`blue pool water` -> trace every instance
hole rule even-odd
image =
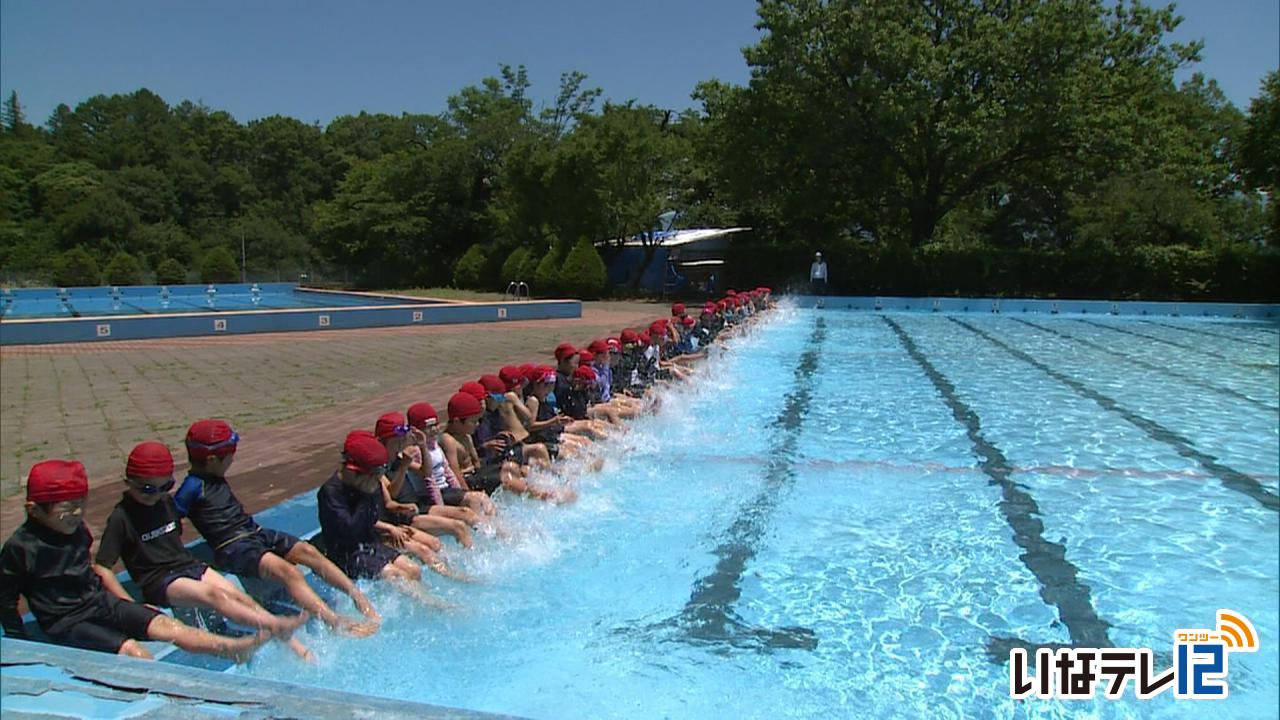
[[[5,290],[0,297],[0,314],[5,319],[33,319],[210,312],[400,305],[433,301],[304,290],[291,283],[265,283],[263,284],[189,285],[165,287],[158,286],[75,288],[62,290],[55,288]]]
[[[469,585],[426,576],[433,590],[459,606],[451,611],[422,610],[378,587],[372,591],[387,621],[377,637],[360,641],[307,630],[321,662],[307,667],[274,644],[235,672],[337,689],[531,717],[904,717],[1060,717],[1143,718],[1274,717],[1280,684],[1280,551],[1277,332],[1275,324],[1189,320],[785,310],[728,349],[692,390],[663,398],[662,409],[607,446],[604,471],[579,478],[580,501],[560,508],[507,498],[502,504],[510,540],[482,539],[471,553],[451,548],[451,559],[477,579]],[[1175,701],[1170,691],[1149,702],[1122,701],[1011,701],[1006,643],[1096,643],[1153,648],[1165,668],[1176,628],[1211,627],[1218,607],[1244,612],[1260,634],[1259,652],[1231,654],[1228,701]]]

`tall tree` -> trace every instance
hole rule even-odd
[[[1240,150],[1240,164],[1248,186],[1268,192],[1271,217],[1270,244],[1280,244],[1280,71],[1272,71],[1264,78],[1260,94],[1251,101],[1246,124],[1246,128]]]
[[[1179,23],[1171,8],[1155,9],[1123,0],[1110,8],[1099,0],[1010,0],[1003,2],[920,0],[760,0],[759,18],[766,37],[745,52],[753,74],[744,99],[705,89],[710,111],[747,112],[729,125],[760,141],[752,155],[764,155],[763,174],[781,192],[814,189],[821,201],[810,209],[813,225],[869,227],[884,239],[924,244],[947,213],[994,182],[1029,165],[1104,153],[1115,156],[1144,140],[1145,125],[1160,121],[1145,105],[1160,101],[1152,95],[1170,84],[1174,69],[1195,58],[1198,47],[1167,43],[1164,36]]]

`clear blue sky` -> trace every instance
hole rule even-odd
[[[172,104],[188,98],[230,112],[243,122],[276,113],[325,124],[335,116],[360,112],[441,112],[449,95],[496,72],[499,62],[527,65],[536,102],[553,99],[561,71],[581,70],[613,100],[632,99],[669,108],[691,107],[689,95],[697,81],[714,77],[743,84],[749,73],[740,49],[755,42],[755,4],[749,0],[533,0],[408,1],[197,0],[0,0],[0,94],[16,90],[31,122],[42,123],[58,103],[73,105],[95,94],[127,93],[146,86]],[[1205,40],[1204,60],[1197,68],[1218,80],[1234,104],[1246,109],[1264,74],[1280,65],[1280,3],[1276,0],[1188,0],[1178,5],[1186,20],[1174,38]]]

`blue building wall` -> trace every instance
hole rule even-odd
[[[604,255],[608,270],[608,284],[613,287],[629,287],[633,277],[639,270],[644,259],[646,249],[641,247],[624,247],[605,250]],[[662,292],[668,259],[668,249],[659,247],[653,249],[653,257],[651,262],[641,275],[639,289],[652,292]]]

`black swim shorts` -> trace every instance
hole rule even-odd
[[[466,492],[464,489],[450,487],[442,490],[441,494],[445,505],[457,507],[458,506],[463,506]]]
[[[384,567],[395,560],[400,553],[386,544],[376,543],[374,544],[362,544],[359,549],[343,557],[332,558],[348,577],[354,579],[379,577]]]
[[[501,486],[501,464],[493,464],[485,466],[464,478],[471,490],[482,491],[490,495]]]
[[[261,527],[257,532],[234,541],[215,551],[215,566],[222,570],[242,576],[258,578],[261,557],[269,552],[285,557],[300,540],[296,537],[282,532]]]
[[[115,654],[128,639],[147,640],[149,624],[162,613],[141,604],[123,600],[103,590],[96,602],[81,610],[63,617],[45,631],[54,643]]]

